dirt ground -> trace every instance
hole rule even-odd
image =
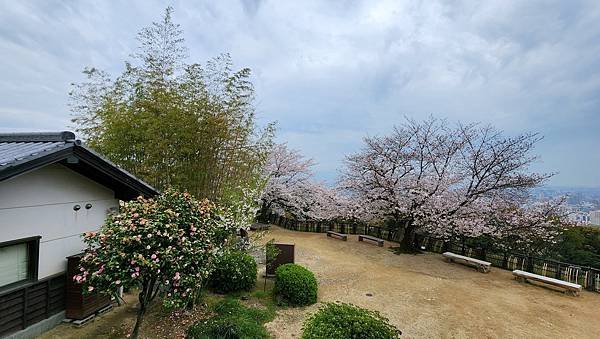
[[[584,292],[577,298],[553,290],[516,282],[509,271],[493,268],[489,274],[482,274],[469,267],[444,262],[438,254],[397,255],[385,248],[357,241],[357,236],[350,236],[347,242],[329,238],[323,234],[295,232],[273,227],[262,241],[273,238],[281,242],[292,242],[296,244],[295,262],[311,269],[319,280],[319,301],[343,301],[379,311],[403,332],[402,338],[600,338],[600,293]],[[75,328],[69,324],[63,324],[41,336],[46,339],[105,338],[125,338],[133,326],[136,308],[135,295],[126,295],[127,304],[99,317],[85,327]],[[163,313],[156,304],[144,321],[141,338],[183,338],[186,328],[207,313],[201,304],[193,311],[175,318]],[[276,338],[299,338],[303,321],[308,314],[318,309],[319,303],[309,307],[280,309],[274,321],[265,325]],[[262,290],[263,278],[257,280],[257,289]]]
[[[282,242],[293,242],[296,246],[296,262],[309,268],[315,273],[319,282],[319,301],[343,301],[379,311],[403,332],[402,338],[600,338],[600,293],[583,291],[579,297],[572,297],[556,291],[528,284],[521,284],[512,279],[511,272],[493,268],[489,274],[480,273],[469,267],[444,262],[438,254],[397,255],[384,248],[357,241],[357,236],[350,236],[347,242],[329,238],[322,234],[295,232],[273,227],[268,236]],[[300,336],[302,323],[308,313],[318,309],[318,304],[304,308],[292,308],[279,311],[274,321],[266,325],[269,331],[278,338],[296,338]]]
[[[131,331],[134,325],[137,312],[137,293],[130,293],[124,295],[125,304],[113,307],[113,310],[95,318],[91,322],[79,327],[66,323],[60,325],[38,337],[45,339],[115,338],[126,338]],[[145,316],[143,325],[140,331],[140,337],[145,339],[172,338],[184,338],[186,329],[192,324],[203,317],[206,313],[203,305],[198,305],[195,309],[182,314],[169,314],[164,311],[159,303],[153,303]]]

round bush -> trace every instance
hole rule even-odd
[[[226,293],[243,290],[250,290],[255,287],[257,276],[257,264],[253,257],[244,252],[238,251],[230,251],[215,259],[215,268],[210,277],[210,286],[216,291],[220,293]]]
[[[315,313],[308,317],[303,326],[303,330],[302,339],[340,339],[353,338],[376,339],[395,339],[400,337],[401,333],[397,328],[390,324],[388,319],[381,316],[378,312],[362,308],[351,304],[339,303],[326,303]]]
[[[275,273],[275,283],[274,288],[275,294],[290,304],[300,306],[314,304],[317,300],[317,292],[318,288],[317,281],[313,273],[309,270],[301,266],[294,264],[287,264],[279,266]]]

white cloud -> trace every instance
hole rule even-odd
[[[600,137],[596,130],[600,125],[600,25],[600,4],[593,1],[488,1],[477,4],[459,1],[364,1],[360,2],[300,1],[248,1],[188,2],[174,1],[175,19],[184,29],[192,60],[201,62],[222,52],[230,52],[238,67],[252,67],[258,94],[257,107],[262,121],[279,120],[280,139],[289,139],[291,144],[317,160],[323,177],[331,181],[343,155],[359,148],[362,135],[386,133],[406,115],[419,118],[432,114],[455,120],[478,121],[495,124],[510,133],[533,129],[547,136],[538,149],[544,161],[538,168],[545,171],[561,171],[553,183],[600,186],[600,178],[592,171],[579,172],[572,162],[599,148]],[[114,72],[120,71],[127,56],[134,51],[136,31],[159,18],[165,6],[160,1],[141,1],[125,2],[4,2],[0,4],[0,107],[11,107],[0,112],[0,125],[5,129],[63,129],[68,120],[66,104],[69,83],[81,79],[79,72],[85,65],[93,65]],[[15,119],[15,109],[34,120]],[[590,157],[590,167],[600,168],[600,159]]]

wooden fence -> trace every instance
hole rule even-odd
[[[370,226],[366,224],[348,222],[328,221],[299,221],[274,214],[268,216],[266,221],[272,224],[291,230],[309,232],[324,233],[328,231],[333,231],[348,234],[360,234],[373,236],[390,241],[397,241],[402,237],[396,232],[390,231],[382,227],[374,226]]]
[[[63,273],[58,275],[53,276],[34,282],[0,292],[0,337],[7,335],[25,328],[64,310],[65,298],[65,290],[66,274]]]

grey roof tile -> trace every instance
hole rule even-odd
[[[63,141],[59,142],[0,142],[0,168],[3,166],[8,166],[14,163],[29,159],[30,158],[34,158],[48,151],[52,151],[58,148],[65,146],[66,142]]]

